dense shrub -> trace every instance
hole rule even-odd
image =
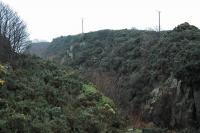
[[[23,56],[16,62],[14,70],[11,67],[6,69],[7,73],[0,76],[5,80],[5,84],[0,85],[0,132],[4,133],[9,133],[13,132],[20,133],[31,132],[44,133],[76,133],[84,133],[92,132],[90,133],[113,132],[119,132],[123,127],[123,122],[119,113],[111,100],[106,100],[107,98],[97,91],[94,86],[86,81],[80,79],[75,70],[60,67],[51,62],[42,60],[35,57]],[[0,66],[0,73],[3,73],[4,66]]]
[[[183,89],[190,89],[192,93],[193,89],[197,90],[199,86],[199,78],[200,40],[200,31],[198,28],[187,23],[183,23],[170,31],[163,31],[158,34],[156,31],[126,30],[119,30],[115,31],[111,30],[105,30],[83,34],[85,35],[82,39],[80,35],[74,36],[69,36],[55,39],[45,53],[45,57],[53,57],[51,59],[59,63],[64,60],[63,64],[72,66],[72,67],[80,70],[85,77],[94,83],[96,83],[101,90],[108,96],[113,99],[116,104],[131,115],[134,114],[140,114],[144,106],[151,98],[151,94],[152,90],[159,87],[163,87],[163,85],[170,76],[174,74],[177,81],[181,80],[185,88]],[[170,112],[173,105],[166,105],[166,111],[160,111],[162,116],[158,121],[158,125],[163,126],[168,126],[170,122],[170,118],[169,119],[164,116],[164,113],[169,112],[169,116],[171,115]],[[167,101],[164,96],[163,99],[161,97],[160,106],[155,106],[161,109],[165,109],[165,104],[170,104],[173,102],[165,102]],[[73,57],[69,56],[69,52],[70,50]],[[196,115],[192,119],[196,122]],[[60,44],[55,44],[59,40]],[[110,78],[110,74],[115,78]],[[151,116],[151,121],[155,117]],[[187,92],[183,91],[183,95]],[[189,98],[191,98],[192,94],[190,94]],[[188,99],[185,101],[193,101]],[[180,96],[179,99],[184,98]],[[61,52],[55,52],[55,50]],[[198,125],[197,123],[192,125]],[[195,115],[195,108],[194,110],[193,109]],[[65,60],[63,57],[65,55]]]

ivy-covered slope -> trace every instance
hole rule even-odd
[[[115,133],[122,130],[124,121],[122,121],[121,117],[112,101],[96,90],[95,86],[88,82],[80,79],[76,71],[60,67],[51,62],[34,57],[24,56],[20,56],[13,66],[2,64],[0,66],[0,132],[3,133],[107,133]]]

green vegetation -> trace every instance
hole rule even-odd
[[[119,112],[118,112],[116,107],[111,100],[95,89],[97,88],[84,79],[80,78],[79,73],[68,67],[64,68],[49,61],[45,61],[37,57],[22,54],[27,43],[28,35],[26,31],[26,25],[14,11],[8,6],[1,2],[0,3],[0,71],[0,133],[117,133],[123,130],[126,122]],[[43,57],[45,55],[39,51],[44,51],[49,45],[49,43],[44,42],[33,45],[37,47],[30,46],[26,47],[26,52],[32,52],[27,49],[33,49],[38,52],[36,54]]]
[[[49,45],[49,43],[47,42],[39,42],[37,43],[33,43],[25,48],[27,49],[26,52],[28,53],[39,56],[40,57],[46,56],[43,54],[45,50],[45,48],[46,50]],[[32,52],[33,50],[34,52],[33,54]],[[30,50],[31,48],[31,51]]]
[[[5,84],[5,80],[2,80],[1,78],[6,72],[6,70],[4,66],[0,65],[0,86],[3,86]]]
[[[119,30],[115,31],[111,30],[105,30],[83,34],[84,36],[79,35],[56,38],[51,42],[49,47],[44,52],[44,58],[49,59],[61,64],[72,67],[81,71],[82,76],[91,81],[107,96],[114,100],[115,103],[135,120],[137,118],[146,121],[153,121],[155,125],[168,128],[177,128],[181,129],[186,128],[198,128],[200,121],[200,100],[199,85],[200,65],[199,61],[200,57],[200,30],[194,26],[190,25],[187,23],[183,23],[175,28],[171,31],[162,31],[160,34],[154,31],[128,30]]]
[[[69,68],[62,68],[49,61],[45,61],[35,57],[21,56],[17,61],[14,67],[5,67],[4,65],[0,65],[0,78],[6,82],[0,85],[0,114],[1,118],[0,123],[0,132],[5,133],[23,133],[27,132],[32,133],[65,133],[106,133],[104,132],[113,133],[119,132],[122,128],[123,130],[124,123],[112,101],[104,96],[99,92],[96,89],[93,85],[80,79],[77,72]]]

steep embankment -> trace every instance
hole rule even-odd
[[[112,101],[103,95],[90,83],[84,80],[80,79],[78,73],[72,69],[60,67],[51,62],[34,57],[24,56],[22,55],[15,59],[15,63],[13,66],[0,64],[0,132],[3,133],[71,133],[91,133],[120,132],[123,127],[124,120],[122,121],[121,117]]]
[[[44,53],[44,58],[53,60],[64,65],[69,65],[80,70],[85,77],[91,81],[108,96],[112,98],[123,110],[128,112],[132,116],[136,126],[144,126],[139,124],[140,120],[152,121],[158,126],[170,128],[199,128],[200,120],[200,95],[199,90],[200,76],[200,30],[197,28],[186,23],[180,25],[171,31],[166,31],[159,34],[153,31],[123,30],[116,31],[106,30],[84,34],[84,36],[73,36],[61,37],[54,40]]]

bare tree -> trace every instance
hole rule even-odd
[[[26,31],[26,25],[17,14],[17,13],[13,11],[10,7],[1,2],[0,3],[0,35],[4,38],[8,40],[10,47],[10,52],[13,53],[18,53],[22,51],[22,50],[25,46],[27,41],[28,35],[28,33]]]

